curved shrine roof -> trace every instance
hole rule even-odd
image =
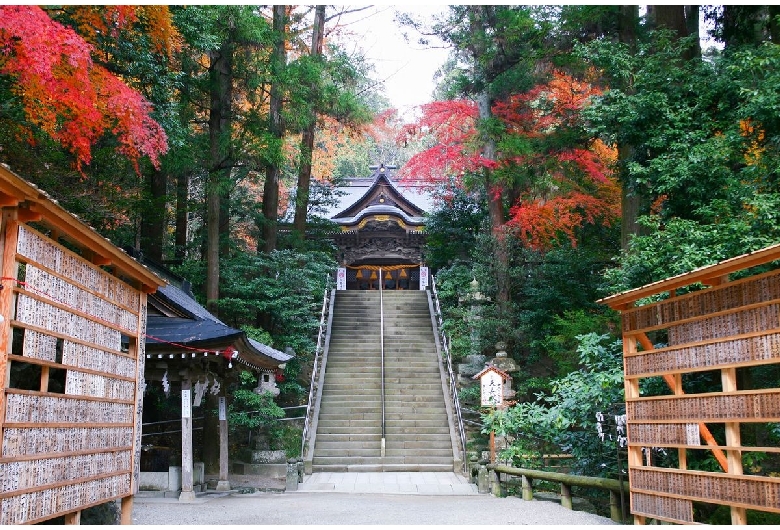
[[[343,186],[338,189],[345,193],[340,199],[339,203],[331,211],[326,214],[332,221],[342,225],[349,225],[357,223],[369,214],[378,214],[393,215],[403,219],[406,223],[418,225],[424,224],[424,214],[432,208],[432,197],[422,186],[408,185],[396,185],[390,168],[380,165],[369,178],[351,179]]]

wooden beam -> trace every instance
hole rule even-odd
[[[0,207],[14,207],[18,205],[21,201],[21,200],[9,194],[0,191]]]
[[[700,434],[708,446],[717,446],[719,445],[705,423],[698,423]],[[723,451],[717,448],[712,449],[714,455],[724,472],[728,472],[729,467],[727,458]],[[678,384],[675,377],[669,374],[664,374],[663,379],[676,395],[685,395],[680,383],[679,387],[679,394],[674,391]],[[636,336],[644,350],[650,351],[655,349],[653,344],[646,335],[643,333]]]
[[[721,370],[722,392],[735,392],[738,390],[736,368],[727,368]],[[743,475],[742,452],[739,450],[727,450],[728,466],[728,473],[731,475]],[[725,426],[726,446],[741,446],[740,422],[726,422]],[[735,525],[742,525],[747,524],[746,508],[742,507],[731,506],[731,522]]]
[[[8,354],[11,350],[12,342],[12,335],[10,324],[14,303],[14,290],[15,282],[11,280],[3,280],[0,284],[0,323],[0,433],[6,416],[6,404],[7,398],[5,392],[10,376],[10,363],[8,359]],[[4,235],[0,241],[0,250],[2,257],[0,275],[5,278],[16,278],[18,265],[15,259],[18,235],[18,223],[16,219],[16,211],[2,211],[0,234]],[[2,454],[3,439],[0,435],[0,454]]]
[[[40,221],[43,217],[41,213],[33,210],[29,208],[19,208],[18,211],[17,220],[21,223]]]

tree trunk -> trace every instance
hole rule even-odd
[[[273,29],[275,41],[273,55],[271,61],[272,83],[270,92],[269,115],[269,132],[278,144],[271,149],[280,151],[284,129],[282,121],[282,91],[280,75],[285,68],[286,18],[286,5],[273,5]],[[281,171],[278,160],[280,152],[272,153],[270,162],[266,172],[263,197],[263,222],[262,231],[264,243],[263,250],[268,253],[276,249],[277,245],[277,232],[279,181]]]
[[[776,44],[780,44],[780,23],[778,22],[778,18],[780,15],[780,5],[775,5],[768,6],[769,18],[769,37],[772,43]]]
[[[496,267],[495,269],[497,289],[496,298],[501,313],[507,311],[510,298],[509,279],[509,254],[505,237],[503,232],[505,221],[503,202],[503,194],[494,186],[491,169],[483,168],[483,175],[486,191],[491,224],[492,234],[495,239],[494,255]],[[486,84],[488,79],[493,77],[492,72],[487,72],[482,60],[486,50],[486,39],[488,35],[491,6],[476,5],[469,8],[469,24],[472,39],[470,49],[474,66],[474,78],[476,82]],[[477,101],[480,121],[484,123],[492,118],[492,102],[486,85],[477,96]],[[486,134],[481,140],[483,158],[490,160],[496,160],[496,148],[495,139]]]
[[[229,148],[231,125],[232,75],[232,45],[229,41],[222,44],[220,49],[210,54],[210,63],[211,97],[209,119],[209,135],[211,164],[207,186],[207,248],[206,307],[213,315],[218,316],[217,302],[219,297],[220,222],[222,201],[222,179],[231,166]]]
[[[628,174],[627,163],[632,159],[634,152],[634,146],[627,144],[623,144],[618,147],[618,160],[621,184],[621,208],[622,212],[621,235],[621,248],[627,249],[630,238],[639,233],[639,226],[637,222],[640,210],[641,197],[637,189],[632,189],[631,180]],[[618,34],[620,42],[628,45],[632,53],[636,53],[637,43],[637,34],[639,17],[638,6],[634,5],[620,5],[620,14]],[[629,94],[635,92],[630,84],[622,88]]]
[[[177,263],[181,263],[184,259],[186,255],[188,225],[189,201],[188,193],[189,185],[189,174],[182,174],[177,177],[176,186],[176,210],[175,233],[175,239],[174,258]]]
[[[312,107],[311,123],[303,130],[301,142],[301,160],[297,185],[294,224],[294,229],[300,236],[302,240],[305,236],[306,222],[308,208],[315,132],[316,128],[316,112]],[[320,57],[322,53],[324,30],[325,5],[317,5],[315,9],[315,15],[313,28],[311,49],[310,53],[312,57]],[[310,89],[310,95],[314,95],[317,87],[313,85]]]
[[[684,38],[691,35],[690,28],[695,27],[698,35],[698,6],[668,5],[654,5],[652,11],[654,15],[654,26],[658,29],[668,29],[674,31],[678,39]],[[701,51],[698,39],[694,45],[685,52],[682,58],[688,60],[701,55]]]
[[[141,222],[141,230],[140,249],[145,256],[159,263],[163,261],[163,248],[165,228],[165,216],[167,200],[167,176],[163,171],[153,170],[147,182],[150,200],[144,210]]]

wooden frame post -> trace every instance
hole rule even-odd
[[[185,371],[183,374],[181,394],[182,406],[182,458],[181,465],[182,475],[181,492],[179,497],[179,501],[189,502],[195,500],[195,494],[193,490],[193,462],[194,458],[193,451],[192,423],[192,385],[189,371]]]
[[[728,461],[728,473],[732,475],[743,475],[742,452],[737,449],[727,449],[726,454]],[[725,429],[726,445],[730,447],[739,447],[741,444],[740,423],[736,422],[726,422]],[[736,368],[727,368],[721,370],[722,388],[723,392],[735,392],[738,390],[737,381]],[[747,512],[745,507],[730,506],[731,518],[732,525],[742,525],[747,524]]]
[[[226,395],[225,385],[223,384],[220,389],[219,404],[219,478],[217,486],[217,491],[229,491],[231,487],[229,480],[228,440],[227,400]]]

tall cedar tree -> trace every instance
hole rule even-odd
[[[302,238],[305,234],[308,208],[314,146],[314,139],[317,123],[316,114],[312,111],[309,122],[302,132],[299,170],[294,219],[293,225],[295,230]],[[321,58],[322,54],[325,19],[325,5],[317,5],[315,11],[310,55],[316,61]],[[312,82],[309,87],[312,97],[316,92],[316,82]]]
[[[263,220],[262,235],[264,243],[263,250],[269,252],[275,250],[277,245],[277,228],[279,201],[279,183],[282,171],[281,164],[281,151],[284,132],[284,126],[282,118],[283,104],[283,90],[281,76],[286,65],[287,17],[288,6],[280,5],[273,5],[273,22],[274,46],[271,59],[272,79],[269,115],[269,132],[277,153],[272,152],[267,165],[263,196]]]

